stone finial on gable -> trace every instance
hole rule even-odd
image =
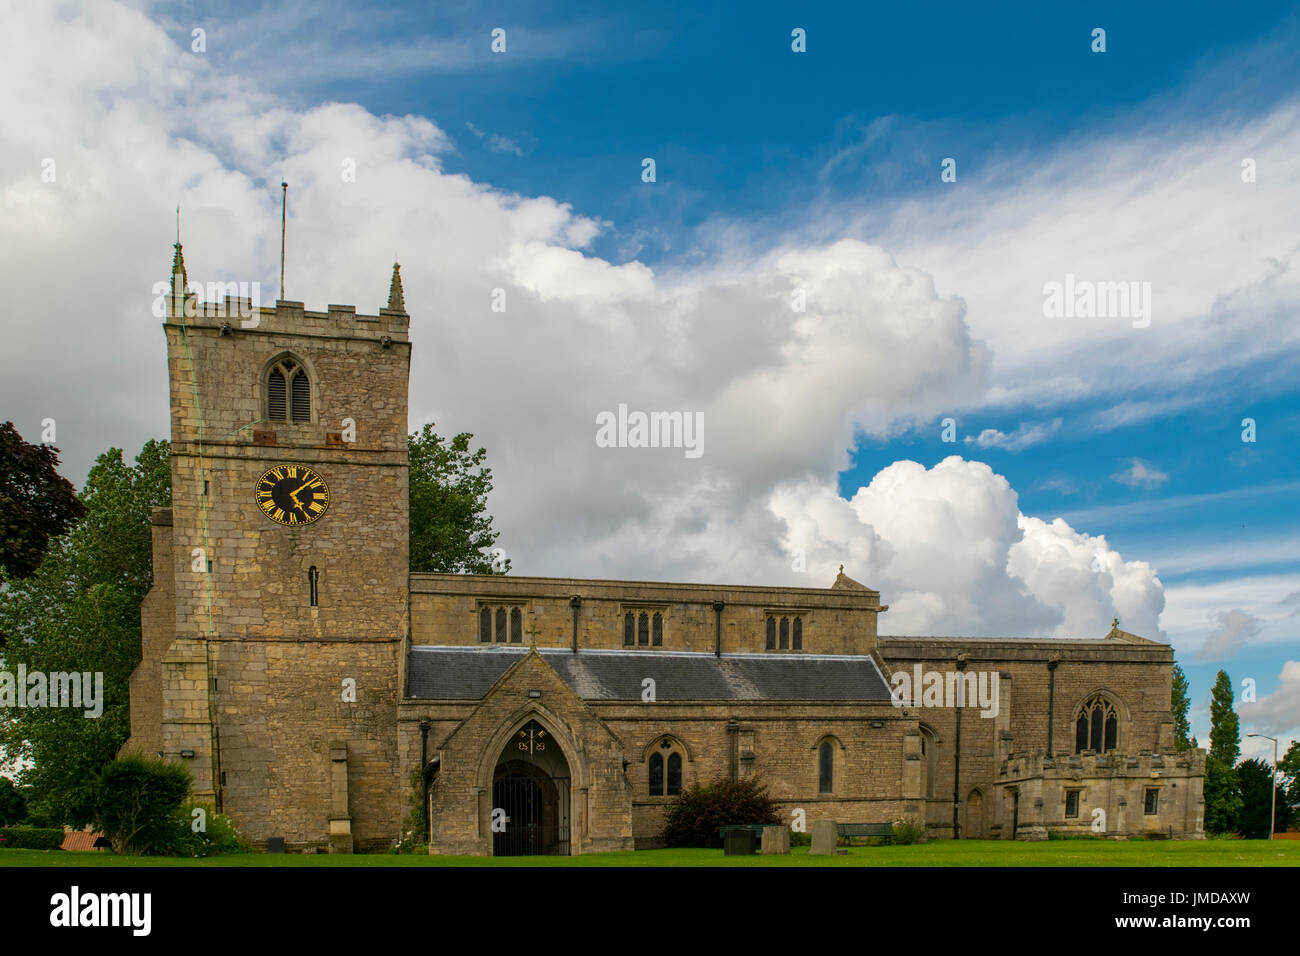
[[[839,568],[839,572],[833,584],[831,589],[846,590],[859,590],[866,591],[870,589],[858,582],[850,578],[844,574],[842,563]]]
[[[404,297],[400,274],[400,266],[395,261],[393,269],[387,306],[388,310],[405,313]]]

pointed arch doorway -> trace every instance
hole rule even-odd
[[[547,729],[535,719],[530,719],[509,738],[498,759],[493,775],[492,832],[494,856],[532,855],[568,855],[570,848],[571,780],[568,763],[558,743]]]

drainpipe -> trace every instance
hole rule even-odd
[[[956,710],[954,756],[953,818],[953,839],[960,839],[959,822],[960,756],[962,715],[963,706],[957,705]],[[959,673],[964,672],[967,662],[966,655],[959,655],[955,665]],[[960,676],[958,682],[960,687]]]
[[[1046,663],[1049,671],[1049,704],[1047,738],[1047,757],[1052,758],[1054,754],[1053,745],[1054,715],[1054,695],[1055,673],[1060,661],[1059,655],[1055,655]]]
[[[431,724],[426,720],[420,722],[419,726],[421,733],[421,757],[420,766],[422,786],[422,815],[424,819],[425,841],[426,845],[431,841],[431,823],[429,810],[427,760],[427,740]]]
[[[715,657],[720,659],[721,641],[721,615],[725,605],[723,601],[715,601],[712,606],[715,612]],[[734,778],[734,766],[733,768],[733,780]]]
[[[572,653],[576,654],[578,651],[578,623],[579,613],[582,603],[582,598],[576,595],[571,597],[569,603],[573,611]]]

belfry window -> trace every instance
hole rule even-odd
[[[1081,709],[1076,720],[1076,754],[1089,749],[1099,754],[1117,750],[1118,720],[1116,708],[1105,696],[1098,694],[1088,700]]]
[[[267,376],[265,389],[266,399],[266,418],[271,421],[306,423],[312,420],[311,383],[305,368],[296,359],[285,355],[272,365]]]

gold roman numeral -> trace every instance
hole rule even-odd
[[[309,505],[310,510],[319,515],[324,510],[324,506],[319,502],[313,500]]]

